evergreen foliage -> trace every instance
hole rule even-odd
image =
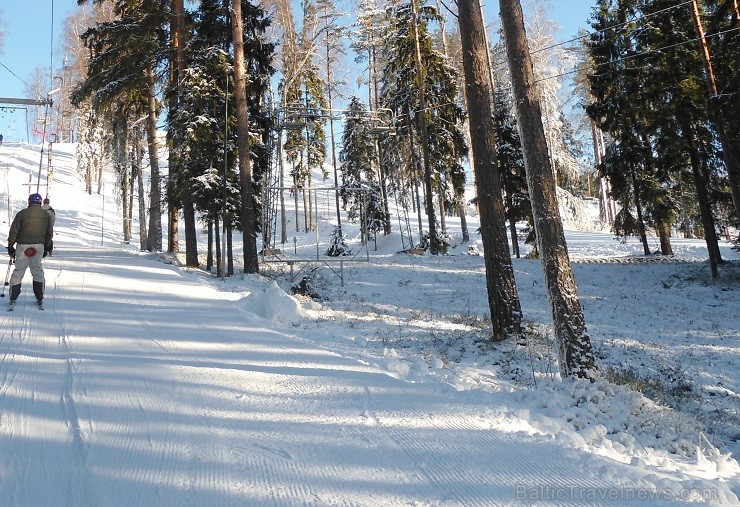
[[[670,230],[677,224],[687,235],[699,231],[705,236],[713,265],[721,261],[715,233],[715,222],[719,212],[725,221],[731,206],[726,167],[723,160],[715,116],[717,108],[728,107],[730,111],[737,100],[724,102],[718,97],[710,97],[690,5],[674,0],[658,0],[650,2],[600,0],[593,18],[593,32],[587,45],[595,67],[588,79],[593,99],[586,112],[610,138],[600,169],[602,175],[609,177],[613,194],[622,207],[615,223],[615,232],[622,237],[637,233],[642,237],[645,253],[650,254],[646,238],[646,228],[654,228],[661,237],[661,253],[670,253]],[[739,45],[730,50],[723,42],[734,37],[726,34],[716,45],[720,61],[734,62],[720,72],[725,77],[736,76]],[[699,2],[713,13],[709,20],[723,19],[716,26],[727,26],[728,15],[713,2]],[[737,97],[737,87],[725,89]],[[702,224],[700,231],[693,226],[698,221]]]
[[[332,257],[347,256],[352,254],[351,248],[347,245],[339,227],[334,227],[327,251],[326,250],[325,255]]]
[[[231,43],[228,1],[220,0],[203,1],[194,15],[193,36],[187,45],[188,66],[180,83],[180,96],[177,109],[168,120],[173,146],[183,147],[180,158],[182,169],[172,177],[176,178],[174,199],[186,192],[192,197],[197,210],[204,219],[213,220],[222,213],[223,197],[226,192],[228,226],[241,229],[239,177],[235,170],[236,156],[235,149],[236,126],[233,79],[228,78],[233,74],[233,57],[229,52]],[[270,150],[267,133],[271,127],[271,118],[262,105],[269,86],[269,77],[272,73],[271,60],[275,45],[264,42],[264,32],[269,26],[269,21],[260,8],[247,2],[242,2],[247,69],[250,76],[248,104],[250,108],[250,131],[256,133],[251,138],[251,154],[253,162],[253,190],[259,192],[260,183],[269,163]],[[224,170],[227,174],[226,191],[223,181]],[[254,227],[259,230],[259,218]]]
[[[412,202],[413,188],[424,184],[421,168],[423,142],[429,149],[429,156],[432,172],[432,187],[447,209],[455,209],[460,190],[464,184],[464,172],[460,161],[467,155],[468,148],[460,126],[464,118],[464,113],[457,101],[459,97],[456,72],[447,62],[443,54],[435,48],[429,24],[441,20],[436,8],[422,4],[418,9],[417,19],[420,51],[424,69],[417,69],[415,41],[412,26],[413,9],[411,3],[401,3],[387,10],[388,43],[384,48],[382,73],[383,77],[379,100],[381,107],[389,109],[397,120],[395,136],[386,136],[381,139],[383,162],[394,187],[404,203],[408,205]],[[422,72],[426,108],[421,112],[417,72]],[[422,113],[426,118],[428,138],[423,140],[420,119]]]
[[[531,230],[533,230],[531,202],[529,198],[521,140],[518,132],[516,118],[511,108],[511,96],[501,89],[496,89],[494,93],[493,102],[494,106],[493,121],[496,132],[497,165],[501,179],[501,184],[504,195],[506,217],[510,224],[512,245],[515,253],[518,257],[518,241],[515,224],[525,220],[529,221]]]
[[[355,220],[359,212],[359,205],[363,201],[362,194],[363,181],[376,181],[376,175],[373,170],[377,156],[374,139],[370,131],[369,117],[366,108],[359,98],[353,96],[348,107],[342,135],[342,147],[339,153],[339,160],[341,164],[342,179],[340,192],[343,209],[347,210],[349,220]]]

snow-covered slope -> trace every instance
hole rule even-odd
[[[264,276],[237,276],[221,281],[200,270],[185,270],[120,242],[121,223],[110,181],[101,195],[87,195],[74,169],[73,146],[55,145],[50,196],[58,214],[54,256],[46,259],[47,311],[38,311],[32,303],[28,274],[17,310],[0,315],[0,505],[257,505],[450,506],[461,505],[628,505],[737,504],[740,487],[738,440],[740,265],[728,247],[720,281],[710,280],[700,241],[680,241],[675,246],[683,263],[630,263],[639,245],[616,243],[608,233],[567,233],[572,256],[600,262],[577,262],[574,269],[600,368],[667,392],[660,402],[684,407],[677,411],[605,379],[592,383],[559,381],[556,374],[539,262],[521,259],[513,261],[530,338],[526,344],[485,342],[486,306],[482,257],[467,254],[469,245],[455,243],[449,256],[401,255],[398,234],[379,239],[366,261],[344,265],[344,288],[335,272],[322,265],[294,266],[294,275],[309,274],[321,301],[307,301],[288,296],[290,268],[279,264],[262,265]],[[29,174],[34,185],[38,169],[38,147],[0,146],[3,219],[24,204]],[[459,224],[449,219],[454,241]]]

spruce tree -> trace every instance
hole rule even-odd
[[[151,251],[162,251],[162,245],[160,173],[157,151],[156,124],[159,112],[157,88],[170,47],[167,33],[168,19],[166,6],[163,0],[146,0],[139,2],[128,0],[117,0],[115,6],[116,20],[100,23],[88,29],[82,36],[92,55],[88,65],[87,78],[77,86],[72,94],[73,104],[79,104],[91,96],[93,109],[100,110],[110,106],[122,98],[138,100],[146,114],[146,126],[151,180],[150,195],[150,208],[147,249]]]
[[[376,156],[375,142],[370,132],[370,128],[368,111],[358,97],[353,97],[348,106],[341,141],[342,147],[339,153],[339,160],[341,164],[342,181],[340,194],[342,199],[342,207],[347,211],[349,220],[355,220],[359,214],[361,205],[364,199],[362,189],[365,182],[377,180],[372,169]]]
[[[515,115],[511,109],[511,96],[499,88],[493,92],[493,123],[496,134],[496,162],[502,183],[506,215],[508,220],[513,253],[518,259],[520,255],[516,225],[519,221],[528,220],[532,228],[532,219],[531,204],[527,188],[524,158]]]
[[[456,198],[439,191],[441,181],[454,181],[458,194],[460,182],[460,161],[467,148],[460,129],[463,113],[457,102],[458,93],[454,68],[447,64],[443,54],[436,49],[428,25],[440,19],[436,8],[423,4],[418,7],[411,3],[401,3],[388,10],[387,14],[390,25],[389,43],[383,56],[383,84],[380,94],[380,107],[389,109],[397,120],[396,135],[383,138],[381,146],[385,163],[396,188],[407,203],[411,194],[417,209],[420,233],[423,229],[422,210],[426,211],[428,231],[424,236],[434,254],[439,252],[443,240],[436,231],[436,215],[432,202],[434,196],[443,201]],[[419,186],[424,188],[425,201],[422,209],[419,196]]]

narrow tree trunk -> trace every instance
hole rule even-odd
[[[420,44],[418,31],[417,12],[416,0],[411,0],[412,12],[412,21],[414,34],[416,61],[416,71],[419,100],[417,115],[420,127],[422,156],[423,160],[425,196],[425,209],[427,216],[429,235],[429,249],[430,253],[435,255],[439,253],[440,249],[440,239],[437,232],[435,212],[433,203],[432,180],[432,174],[428,142],[429,141],[426,114],[425,84],[423,63],[421,59]]]
[[[386,171],[384,170],[381,143],[376,139],[374,143],[376,148],[377,161],[378,167],[379,183],[381,190],[381,194],[383,202],[383,209],[385,213],[384,226],[384,234],[388,236],[391,232],[391,216],[389,210]],[[371,90],[374,90],[373,103],[373,110],[378,111],[378,81],[376,77],[375,66],[376,64],[375,51],[374,47],[369,53],[369,71],[372,76],[370,79],[372,86]]]
[[[661,255],[673,255],[672,245],[670,239],[670,224],[666,222],[661,222],[663,223],[658,224],[657,230],[659,235],[661,250]]]
[[[462,42],[466,100],[470,117],[471,144],[480,215],[481,234],[484,248],[489,308],[491,315],[493,340],[501,340],[513,334],[521,334],[521,307],[506,236],[504,207],[502,199],[501,180],[496,161],[497,155],[492,109],[492,85],[489,72],[485,28],[479,0],[460,0],[458,4],[459,12],[458,18]]]
[[[311,225],[311,215],[310,197],[308,187],[308,183],[305,178],[305,175],[301,175],[302,181],[300,186],[302,190],[303,203],[304,217],[304,232],[309,232]]]
[[[143,156],[142,136],[137,126],[137,133],[134,141],[136,177],[138,181],[139,234],[140,248],[143,251],[147,249],[147,240],[148,236],[147,227],[147,208],[145,191],[143,173]]]
[[[697,198],[699,205],[705,240],[707,247],[711,273],[713,278],[718,278],[718,264],[722,262],[715,230],[715,226],[707,189],[707,182],[702,173],[700,158],[693,141],[693,133],[689,126],[685,126],[686,130],[686,140],[692,167],[692,173],[694,177]]]
[[[416,209],[419,232],[420,238],[423,238],[424,234],[422,213],[421,198],[419,191],[419,187],[418,180],[412,180],[410,184],[412,185],[414,196],[415,209]]]
[[[462,242],[469,242],[470,238],[467,221],[466,214],[466,207],[465,202],[464,193],[458,196],[457,203],[457,209],[460,220],[461,226]]]
[[[148,90],[148,114],[146,122],[148,148],[150,167],[150,177],[151,181],[150,192],[150,201],[149,222],[147,244],[147,251],[162,251],[162,243],[161,204],[160,173],[157,152],[157,135],[156,124],[157,120],[156,97],[155,82],[153,69],[149,68],[146,74],[146,79]]]
[[[256,240],[254,200],[253,199],[251,166],[249,146],[249,131],[246,80],[246,67],[244,57],[244,38],[241,0],[231,0],[232,35],[234,51],[234,62],[237,132],[237,139],[239,174],[241,198],[241,220],[243,236],[243,261],[245,273],[257,273],[259,269]]]
[[[446,214],[445,205],[444,190],[444,186],[441,181],[438,186],[438,191],[439,199],[438,206],[439,204],[440,222],[440,230],[442,234],[446,234]]]
[[[643,247],[644,255],[647,256],[651,253],[647,239],[646,230],[644,222],[641,199],[641,195],[635,169],[631,168],[631,177],[635,204],[637,216],[638,231]]]
[[[213,266],[214,259],[213,255],[214,227],[213,220],[209,219],[207,223],[207,246],[206,267],[206,271],[210,272]]]
[[[614,223],[614,212],[608,189],[608,181],[606,177],[599,176],[599,182],[600,216],[604,223],[611,225]],[[603,137],[602,133],[598,128],[595,122],[591,120],[591,129],[595,163],[597,167],[601,164],[603,153]]]
[[[518,242],[518,238],[516,226],[516,221],[514,217],[513,206],[513,201],[511,193],[509,189],[507,189],[506,194],[506,206],[508,210],[508,218],[510,234],[512,245],[512,251],[516,258],[520,258],[520,251]]]
[[[226,232],[227,250],[226,255],[227,263],[227,276],[232,276],[235,274],[234,267],[233,244],[233,226],[229,225]]]
[[[216,262],[217,269],[216,276],[221,279],[225,278],[224,274],[225,264],[222,260],[222,255],[224,255],[224,252],[222,252],[221,243],[221,233],[222,235],[219,218],[217,214],[214,220],[215,240]]]
[[[333,108],[332,81],[329,35],[328,31],[329,27],[327,23],[327,31],[325,34],[326,52],[327,93],[329,112],[330,141],[332,156],[332,163],[334,179],[335,195],[335,204],[337,224],[337,233],[340,239],[343,237],[340,207],[340,196],[338,174],[334,125],[334,116],[331,112]]]
[[[132,238],[133,232],[133,219],[134,197],[135,194],[134,187],[136,180],[136,161],[135,157],[136,151],[134,144],[136,141],[133,132],[130,138],[129,169],[129,187],[128,198],[129,202],[128,209],[128,214],[126,218],[129,230],[129,237]]]
[[[131,236],[131,224],[127,219],[130,213],[129,202],[130,204],[130,196],[131,174],[129,166],[128,149],[128,125],[126,121],[126,117],[122,116],[116,123],[115,133],[116,139],[116,152],[115,157],[117,161],[117,172],[120,180],[123,223],[123,239],[125,243],[130,242]]]
[[[300,187],[298,178],[296,174],[296,168],[294,165],[293,172],[293,187],[292,187],[294,203],[295,225],[295,231],[300,233],[299,217],[300,219],[299,210],[299,202],[298,197],[299,187]]]
[[[88,159],[85,170],[85,187],[86,191],[90,196],[92,193],[92,171],[93,167],[92,160]]]
[[[535,231],[546,284],[560,357],[559,365],[561,377],[592,377],[595,369],[595,360],[588,335],[573,273],[570,263],[557,201],[555,180],[545,137],[539,95],[534,80],[533,66],[527,43],[522,10],[519,0],[499,0],[502,23],[517,109],[519,133],[522,141],[527,179],[534,220]]]
[[[100,195],[102,194],[103,184],[103,168],[102,164],[97,166],[97,194]]]
[[[308,215],[307,232],[315,230],[316,226],[314,222],[315,214],[316,210],[314,209],[315,199],[315,192],[313,189],[312,178],[312,174],[309,167],[309,171],[307,173],[307,183],[303,194],[307,195],[307,205]]]

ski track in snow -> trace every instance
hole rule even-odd
[[[120,248],[91,248],[100,238],[97,209],[81,206],[58,216],[55,255],[45,261],[47,292],[45,311],[35,309],[28,274],[15,312],[0,313],[0,506],[342,506],[353,507],[418,506],[565,505],[624,506],[620,492],[670,491],[670,499],[660,498],[654,505],[686,505],[677,494],[691,488],[713,488],[732,500],[729,487],[714,476],[677,472],[671,463],[633,465],[578,443],[572,433],[539,431],[522,418],[524,410],[506,408],[516,397],[509,392],[462,391],[444,382],[416,382],[393,369],[405,359],[382,355],[377,361],[320,340],[329,324],[307,318],[298,326],[278,324],[254,314],[248,296],[215,289],[199,275]],[[448,304],[454,292],[435,271],[449,266],[401,258],[395,280],[429,294],[419,311],[434,312]],[[421,320],[395,300],[409,294],[389,292],[377,319],[391,326],[415,326],[418,333],[430,334]],[[70,195],[80,183],[72,170],[58,172],[56,185],[71,184],[54,195]],[[481,264],[460,258],[456,264],[461,276],[480,279]],[[563,497],[533,499],[520,496],[541,487]],[[585,294],[588,307],[603,303],[600,294]],[[34,158],[12,160],[14,165],[34,168]],[[79,192],[74,198],[96,204],[98,197]],[[665,282],[681,291],[681,277]],[[633,262],[628,260],[580,260],[576,262]],[[393,333],[368,322],[374,333]],[[570,494],[594,494],[594,498],[570,498]],[[430,275],[417,280],[408,269]],[[517,270],[528,269],[530,262],[517,262]],[[370,310],[376,303],[359,302]],[[369,272],[362,283],[373,283]],[[493,373],[481,370],[480,378]]]
[[[4,318],[2,374],[2,476],[0,504],[14,505],[396,505],[415,495],[426,505],[487,505],[493,498],[510,495],[517,480],[546,481],[551,474],[534,475],[528,470],[544,468],[525,439],[511,439],[493,430],[481,431],[478,415],[443,392],[395,380],[378,371],[259,327],[259,322],[241,312],[226,312],[215,322],[212,313],[221,303],[216,292],[184,279],[177,286],[181,294],[151,292],[143,288],[154,278],[180,276],[170,267],[148,266],[141,293],[116,291],[116,276],[134,276],[139,260],[128,254],[77,250],[64,252],[47,261],[47,311],[40,313],[28,303],[29,295],[22,295],[16,313]],[[180,312],[198,312],[207,324],[197,331],[181,324]],[[577,459],[571,467],[552,463],[552,470],[571,482],[582,473]],[[96,327],[113,323],[120,332],[115,336],[98,336]],[[85,299],[90,315],[75,315],[76,299]],[[86,273],[81,266],[94,268],[105,263],[107,273]],[[38,487],[39,482],[59,485],[59,492]],[[601,484],[586,477],[575,481],[585,485]],[[352,446],[353,453],[336,452],[342,446]]]
[[[177,273],[176,269],[126,253],[78,249],[65,251],[47,262],[47,311],[40,313],[23,297],[16,314],[3,318],[2,398],[2,476],[0,505],[400,505],[415,497],[417,506],[476,506],[515,503],[517,487],[542,483],[554,488],[606,489],[624,485],[645,486],[641,476],[625,469],[624,484],[615,485],[612,475],[600,476],[607,459],[576,449],[559,450],[549,437],[499,430],[496,418],[481,413],[481,404],[443,385],[406,383],[378,370],[292,337],[261,327],[264,322],[221,298],[217,292]],[[140,276],[141,293],[117,288],[117,278]],[[183,324],[183,311],[204,325],[198,329]],[[38,487],[39,482],[58,485],[59,491]],[[105,273],[87,273],[97,265],[106,265]],[[89,313],[77,315],[82,298]],[[179,276],[178,284],[160,283]],[[591,505],[620,505],[609,501]],[[563,460],[547,459],[561,453]],[[176,293],[157,289],[170,286]]]
[[[0,505],[48,505],[57,502],[67,505],[88,505],[84,491],[84,468],[81,441],[75,434],[77,419],[73,401],[67,396],[73,377],[72,365],[62,342],[56,343],[52,331],[60,325],[52,312],[39,312],[31,295],[19,298],[16,308],[4,322],[2,340],[4,350],[2,365],[2,413],[0,427],[0,435],[7,443],[0,451],[2,471],[0,478]],[[53,499],[48,497],[41,483],[59,484],[63,486],[60,491],[56,491]]]

